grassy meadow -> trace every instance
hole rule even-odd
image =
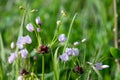
[[[0,0],[0,80],[120,80],[120,29],[119,24],[120,26],[120,20],[119,16],[120,12],[120,0]]]

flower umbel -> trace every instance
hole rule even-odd
[[[28,34],[27,36],[23,36],[19,37],[16,44],[19,49],[22,49],[23,47],[23,45],[27,44],[31,44],[32,42],[32,40]]]

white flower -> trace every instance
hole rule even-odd
[[[41,25],[42,23],[39,16],[35,18],[37,19],[35,20],[36,22],[36,24]]]
[[[30,24],[27,24],[26,28],[29,32],[33,32],[34,31],[34,27],[33,27],[32,23],[28,23]]]
[[[65,53],[59,56],[61,60],[66,61],[64,62],[68,61],[69,57],[67,53]]]
[[[60,34],[58,40],[61,42],[65,42],[66,40],[65,34]]]
[[[102,63],[97,63],[96,62],[95,67],[97,70],[101,70],[109,67],[109,65],[102,65]]]
[[[12,50],[15,46],[14,42],[11,42],[10,47]]]
[[[16,80],[23,80],[23,76],[18,76],[18,79]]]
[[[8,61],[10,64],[14,62],[17,57],[17,54],[15,53],[10,53],[12,54],[8,57]]]
[[[22,58],[27,58],[28,54],[28,52],[26,48],[19,51],[19,53],[20,53]]]

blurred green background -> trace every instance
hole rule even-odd
[[[110,47],[113,46],[114,46],[114,34],[113,30],[114,26],[114,17],[113,4],[113,0],[27,0],[27,17],[25,21],[24,28],[25,30],[25,27],[28,22],[32,22],[35,23],[35,18],[38,16],[40,16],[42,22],[43,22],[42,29],[42,33],[43,33],[42,37],[43,41],[45,40],[47,44],[48,43],[50,42],[53,36],[56,25],[56,22],[59,18],[60,20],[60,11],[63,10],[64,10],[67,16],[66,17],[63,21],[62,27],[63,27],[61,32],[67,34],[68,32],[69,26],[72,18],[75,13],[78,13],[77,17],[73,26],[70,38],[71,39],[70,42],[72,43],[76,41],[80,41],[84,38],[88,39],[87,40],[87,50],[86,48],[87,54],[87,59],[90,60],[93,58],[94,54],[98,52],[99,56],[102,57],[102,61],[106,64],[110,65],[110,68],[102,71],[101,72],[102,75],[104,80],[111,80],[115,79],[116,69],[116,65],[114,59],[110,54]],[[3,39],[4,46],[6,50],[5,51],[5,55],[7,56],[10,52],[10,44],[12,41],[16,42],[18,35],[24,10],[19,8],[21,6],[26,9],[26,0],[0,0],[0,32]],[[120,0],[117,0],[117,6],[118,16],[120,13]],[[118,34],[120,40],[120,28],[120,26],[119,28],[120,22],[120,18],[118,17],[118,26],[119,34]],[[31,12],[34,8],[35,12]],[[119,44],[120,42],[120,41],[119,39]]]

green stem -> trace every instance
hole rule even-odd
[[[70,25],[69,32],[68,33],[66,42],[64,47],[63,52],[63,54],[67,46],[69,39],[72,27],[72,26],[77,15],[77,12],[74,16]]]
[[[42,80],[44,80],[44,55],[42,55]]]
[[[85,67],[86,55],[86,44],[85,42],[84,51],[84,56],[83,63],[83,67]]]

